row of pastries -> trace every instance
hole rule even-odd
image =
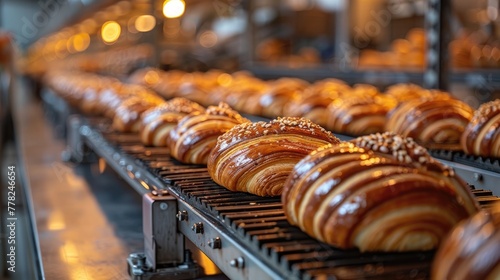
[[[465,244],[470,235],[454,233],[448,237],[463,241],[446,240],[449,232],[458,227],[476,227],[469,232],[481,231],[478,227],[488,227],[492,230],[481,235],[481,242],[496,242],[500,239],[498,214],[500,206],[491,207],[490,212],[480,209],[468,186],[453,170],[430,156],[418,137],[411,138],[397,132],[370,131],[347,142],[341,141],[328,129],[304,116],[287,116],[279,111],[292,106],[296,100],[286,97],[293,91],[298,101],[304,92],[315,91],[310,96],[330,96],[329,90],[320,90],[330,86],[338,89],[333,94],[349,96],[344,99],[335,96],[324,109],[331,109],[337,103],[348,108],[335,113],[338,122],[378,111],[367,108],[382,106],[386,109],[383,119],[374,122],[391,123],[391,117],[404,118],[391,125],[407,130],[414,125],[421,133],[448,140],[447,129],[456,133],[459,126],[463,132],[452,137],[458,141],[470,123],[486,124],[490,127],[485,133],[478,129],[472,129],[476,141],[480,137],[491,139],[492,129],[498,121],[491,112],[497,112],[494,105],[484,105],[489,109],[480,114],[444,93],[427,91],[413,85],[403,85],[391,88],[384,95],[371,86],[363,85],[352,88],[337,80],[321,81],[312,85],[301,80],[284,78],[276,81],[264,82],[245,73],[228,74],[216,72],[187,74],[178,71],[164,72],[148,69],[130,78],[138,84],[126,84],[114,79],[80,73],[55,73],[46,77],[46,84],[71,104],[89,114],[101,115],[112,119],[112,128],[118,132],[138,134],[145,145],[167,147],[172,157],[185,164],[206,164],[209,174],[216,183],[232,191],[246,192],[260,196],[281,196],[284,211],[288,221],[316,239],[342,249],[356,248],[362,251],[407,251],[440,249],[435,260],[436,279],[443,279],[455,272],[452,268],[445,276],[439,267],[451,267],[464,260],[456,257],[457,249],[462,256],[481,258],[485,256],[495,257],[489,266],[482,267],[481,272],[494,278],[500,275],[500,257],[489,250],[475,250],[480,256],[467,252],[471,247],[456,248],[455,243]],[[252,122],[237,113],[247,107],[255,114],[271,117],[270,121]],[[363,125],[370,127],[375,117],[369,115]],[[444,240],[454,248],[440,247]],[[483,223],[469,222],[481,218]],[[476,275],[472,268],[468,275]],[[417,112],[412,113],[412,108],[418,108]],[[180,82],[188,78],[189,83]]]
[[[243,71],[230,74],[217,71],[187,73],[180,71],[163,71],[156,69],[142,69],[132,75],[129,81],[148,87],[167,99],[175,97],[184,97],[206,106],[224,102],[239,112],[271,118],[280,116],[301,117],[309,119],[332,132],[355,137],[385,131],[393,132],[406,137],[411,137],[419,144],[429,149],[439,149],[464,151],[469,154],[487,157],[500,157],[500,135],[491,132],[498,126],[498,120],[488,121],[499,113],[500,101],[493,101],[482,105],[476,110],[447,92],[425,89],[413,84],[399,84],[391,86],[382,92],[372,85],[358,84],[352,87],[337,79],[326,79],[311,83],[295,78],[282,78],[265,82]]]

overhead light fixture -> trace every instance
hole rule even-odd
[[[165,17],[170,18],[177,18],[183,15],[185,10],[185,2],[182,0],[166,0],[163,4],[163,13]]]

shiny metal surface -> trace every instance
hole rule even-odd
[[[128,275],[125,261],[130,252],[141,250],[143,246],[141,199],[132,189],[124,186],[124,182],[117,179],[104,162],[88,165],[69,166],[61,161],[60,156],[65,147],[62,139],[57,139],[51,125],[44,120],[42,107],[27,95],[19,96],[16,101],[16,123],[20,138],[19,143],[30,185],[44,271],[46,279],[128,279]]]

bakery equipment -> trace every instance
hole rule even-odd
[[[214,183],[209,176],[205,167],[194,165],[184,165],[170,158],[165,148],[146,148],[140,142],[138,135],[112,132],[108,120],[97,118],[87,118],[78,114],[71,116],[67,132],[68,148],[65,154],[67,158],[78,162],[102,157],[132,187],[143,196],[143,209],[145,241],[144,252],[131,254],[128,260],[131,279],[148,279],[159,277],[195,278],[201,270],[192,261],[189,253],[183,245],[182,239],[189,240],[208,256],[227,277],[234,279],[333,279],[358,279],[362,277],[372,279],[402,278],[407,279],[422,279],[429,278],[430,265],[434,252],[386,253],[361,253],[355,250],[342,251],[316,241],[286,221],[279,198],[262,198],[247,194],[230,192]],[[473,176],[476,171],[483,180],[472,181],[465,178],[469,183],[476,182],[474,193],[483,208],[500,199],[494,196],[499,190],[494,188],[500,173],[456,162],[458,153],[432,152],[452,165],[458,173]],[[62,108],[50,108],[56,116],[68,113]],[[44,98],[58,98],[46,91]]]

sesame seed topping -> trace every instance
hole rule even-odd
[[[264,121],[250,123],[250,122],[237,125],[223,135],[218,138],[218,142],[223,142],[238,141],[244,137],[255,137],[283,133],[301,133],[322,139],[331,143],[340,143],[340,140],[331,133],[320,126],[307,119],[296,117],[279,117],[269,122],[262,122]]]
[[[474,115],[471,121],[471,123],[479,123],[477,122],[483,123],[487,121],[492,115],[496,115],[500,114],[500,99],[497,99],[492,101],[484,103],[474,112]]]
[[[249,120],[241,116],[238,112],[234,110],[227,104],[223,102],[220,102],[218,106],[209,106],[206,111],[205,113],[209,115],[213,115],[226,116],[235,120],[241,123],[246,122],[250,121]]]
[[[445,174],[454,175],[453,170],[449,167],[440,163],[429,155],[426,149],[418,144],[411,138],[406,138],[391,132],[387,132],[383,133],[379,133],[363,136],[352,140],[356,146],[376,152],[391,155],[397,160],[402,163],[413,164],[419,167],[432,168],[432,169],[436,168],[440,170]]]

